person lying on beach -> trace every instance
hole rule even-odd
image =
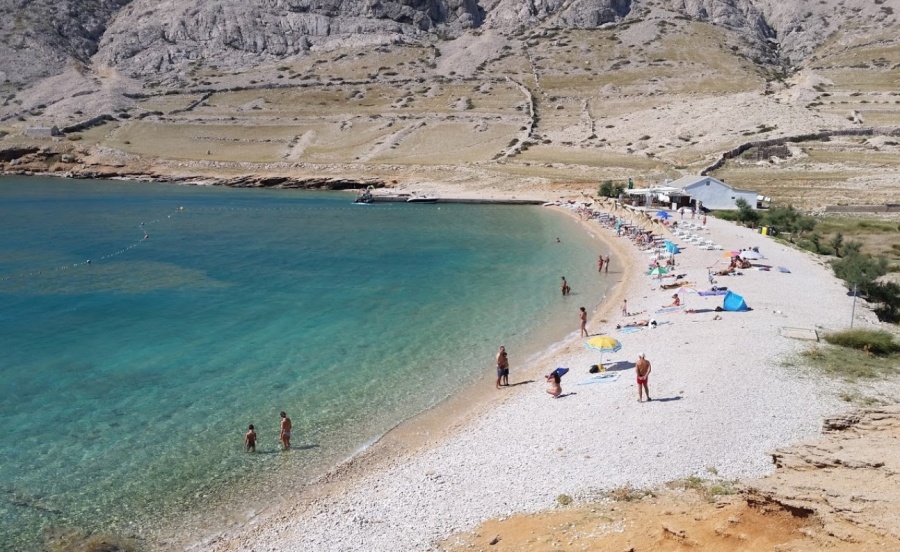
[[[731,274],[735,271],[735,267],[731,266],[729,268],[721,270],[715,273],[718,276],[727,276]]]
[[[663,305],[663,308],[676,307],[681,306],[680,297],[677,293],[672,295],[672,299],[673,297],[673,301],[671,304],[667,305]]]
[[[616,329],[628,328],[633,327],[647,327],[645,326],[653,327],[657,327],[657,322],[652,319],[641,319],[643,320],[638,320],[622,325],[617,325]]]
[[[561,384],[561,379],[558,372],[554,371],[553,373],[547,375],[546,379],[549,384],[549,388],[547,389],[547,393],[551,395],[553,399],[554,398],[558,398],[562,393]]]
[[[692,284],[683,280],[679,280],[673,283],[668,283],[660,284],[660,289],[671,289],[678,288],[684,286],[691,286]]]

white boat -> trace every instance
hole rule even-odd
[[[436,197],[420,196],[414,196],[407,199],[406,202],[411,203],[436,203],[440,199]]]

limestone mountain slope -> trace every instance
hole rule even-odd
[[[586,29],[647,14],[649,10],[664,9],[681,16],[725,27],[744,36],[756,51],[754,55],[771,62],[782,53],[789,62],[799,62],[832,33],[865,27],[864,22],[883,23],[891,16],[897,0],[800,0],[789,2],[774,0],[527,0],[409,0],[405,1],[313,0],[77,0],[0,0],[0,8],[6,15],[0,22],[0,82],[19,85],[64,71],[68,66],[94,62],[112,67],[126,75],[154,80],[182,71],[187,64],[201,60],[221,67],[238,68],[303,54],[316,45],[345,42],[354,44],[417,41],[459,35],[467,30],[487,28],[509,33],[546,23],[557,27]]]
[[[63,174],[189,178],[255,170],[286,174],[329,171],[344,178],[381,173],[388,182],[412,167],[423,172],[415,178],[505,186],[531,179],[590,184],[607,179],[653,182],[710,169],[730,182],[799,205],[896,199],[900,115],[900,0],[368,0],[66,0],[55,5],[46,0],[0,0],[9,17],[0,20],[0,109],[0,150],[43,151],[0,170],[50,171]],[[746,150],[752,142],[803,139],[803,145]],[[29,135],[28,127],[63,128],[65,139]],[[723,157],[740,146],[747,155]],[[829,141],[809,141],[827,131]]]

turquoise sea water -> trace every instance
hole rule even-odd
[[[577,307],[596,307],[608,281],[594,272],[597,247],[573,221],[542,208],[474,205],[352,205],[348,194],[212,188],[122,182],[5,178],[0,180],[0,421],[8,437],[0,453],[0,550],[39,550],[46,530],[104,531],[140,537],[151,535],[164,522],[222,509],[251,509],[282,486],[295,488],[405,419],[493,371],[493,357],[500,343],[508,346],[514,369],[523,350],[549,344],[577,329]],[[278,411],[293,417],[295,451],[278,453]],[[260,439],[258,455],[241,451],[247,424],[256,424]],[[560,298],[557,282],[564,273],[575,291],[571,297]]]

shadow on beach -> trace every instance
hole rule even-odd
[[[669,397],[653,399],[651,402],[668,402],[682,400],[683,396],[671,396],[673,397]]]
[[[629,370],[635,368],[635,363],[628,361],[616,361],[618,362],[607,364],[603,364],[607,372],[613,372]]]
[[[508,387],[512,387],[527,384],[533,383],[536,381],[534,380],[526,380],[520,382],[512,383],[505,386]]]

